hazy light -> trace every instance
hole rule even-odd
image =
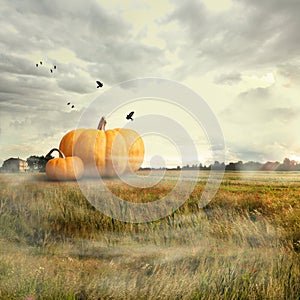
[[[297,162],[300,162],[300,156],[296,155],[291,155],[290,158],[290,160],[293,160]]]
[[[189,164],[203,163],[210,154],[210,149],[209,142],[202,127],[192,118],[190,114],[178,106],[160,99],[150,98],[146,99],[139,99],[133,100],[129,103],[124,103],[106,116],[108,122],[107,129],[121,127],[129,123],[125,118],[126,114],[130,111],[135,111],[134,118],[144,117],[150,114],[157,115],[161,115],[177,121],[187,130],[190,135],[190,140],[187,140],[179,135],[178,136],[181,145],[183,144],[187,152],[189,153],[190,142],[193,142],[196,147],[197,153],[197,158],[192,156],[185,158]],[[178,165],[182,166],[182,164],[187,163],[183,161],[179,151],[172,142],[162,135],[148,133],[148,134],[142,136],[145,144],[145,159],[142,167],[149,167],[151,158],[156,155],[159,155],[164,158],[167,167],[175,167]],[[132,129],[139,131],[134,122],[128,124],[132,125]],[[160,126],[169,126],[163,120]]]

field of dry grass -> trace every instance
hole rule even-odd
[[[126,223],[112,219],[95,209],[85,198],[76,182],[55,183],[46,181],[44,174],[0,174],[0,299],[232,299],[300,299],[300,173],[246,173],[226,173],[214,199],[203,209],[198,209],[197,200],[203,191],[207,177],[205,172],[187,201],[174,213],[160,220],[141,224]],[[158,200],[174,187],[173,173],[169,172],[163,181],[154,187],[145,189],[133,188],[114,180],[106,180],[106,184],[113,193],[129,201],[140,202]]]

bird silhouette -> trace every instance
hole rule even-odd
[[[71,108],[74,108],[74,105],[72,105]]]
[[[127,120],[129,120],[133,121],[132,117],[134,113],[134,111],[130,112],[126,117]]]
[[[70,102],[68,102],[67,105],[70,105]]]
[[[40,61],[40,65],[42,65],[42,61]]]
[[[36,67],[38,67],[38,64],[36,64]]]
[[[97,85],[97,88],[104,86],[102,85],[104,84],[99,81],[96,81]]]
[[[56,65],[55,64],[54,69],[56,69]]]
[[[53,71],[54,70],[50,69],[50,72],[53,73]]]

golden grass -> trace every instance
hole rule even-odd
[[[114,220],[98,211],[85,199],[76,182],[55,183],[46,181],[43,174],[29,175],[0,175],[0,299],[25,299],[30,296],[36,299],[300,299],[299,229],[300,225],[300,181],[296,174],[285,175],[281,173],[276,175],[259,174],[227,173],[214,200],[205,209],[199,210],[196,202],[204,188],[205,178],[199,181],[190,197],[179,210],[162,220],[141,224],[126,223]],[[172,178],[142,193],[138,188],[131,188],[114,180],[107,180],[108,187],[118,196],[127,196],[132,201],[141,202],[147,194],[147,201],[153,201],[165,194],[172,188]]]

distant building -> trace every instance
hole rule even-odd
[[[6,160],[3,163],[1,170],[1,172],[26,172],[28,169],[28,165],[27,161],[23,160],[19,158],[10,158]]]

